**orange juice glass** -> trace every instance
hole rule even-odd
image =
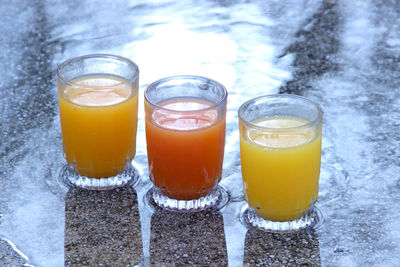
[[[89,189],[109,189],[131,183],[138,179],[131,162],[135,156],[138,104],[138,79],[139,71],[137,65],[128,59],[118,56],[101,54],[83,56],[67,60],[59,66],[57,72],[59,105],[64,155],[67,162],[60,174],[60,178],[67,184]]]
[[[169,210],[188,211],[202,210],[221,203],[227,199],[226,193],[218,184],[221,178],[225,139],[225,124],[227,96],[226,88],[217,82],[207,78],[196,76],[176,76],[162,79],[151,84],[145,91],[146,134],[149,170],[149,174],[154,186],[149,192],[150,196],[157,205]]]
[[[318,197],[318,188],[321,159],[321,144],[322,112],[319,105],[303,97],[292,95],[271,95],[256,98],[244,103],[239,110],[239,121],[241,160],[244,194],[249,207],[244,213],[246,220],[252,225],[267,230],[296,230],[314,225],[320,220],[314,205]]]

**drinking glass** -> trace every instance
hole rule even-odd
[[[227,192],[217,184],[221,180],[225,138],[227,92],[224,86],[213,80],[198,76],[175,76],[162,79],[150,84],[144,93],[145,101],[145,116],[146,134],[149,170],[149,176],[154,185],[148,193],[148,197],[154,200],[155,204],[165,209],[179,211],[197,211],[227,202]]]
[[[58,67],[57,72],[59,106],[64,156],[67,162],[60,174],[60,179],[67,184],[88,189],[110,189],[134,182],[138,180],[135,169],[132,165],[132,161],[135,155],[136,148],[137,115],[138,109],[138,89],[139,71],[137,65],[129,59],[118,56],[105,54],[93,54],[78,57],[67,60]]]
[[[322,110],[318,104],[306,98],[293,95],[266,95],[249,100],[240,107],[239,113],[240,148],[244,195],[249,207],[243,214],[249,224],[265,230],[298,230],[315,224],[320,220],[314,204],[317,200],[321,158],[321,146]]]

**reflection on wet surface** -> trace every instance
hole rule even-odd
[[[206,266],[228,266],[227,250],[225,238],[223,218],[221,214],[217,211],[204,211],[196,213],[179,213],[166,211],[157,209],[151,219],[150,254],[150,264],[154,266],[183,266],[187,265]]]
[[[314,230],[305,230],[297,232],[275,233],[261,231],[251,227],[246,234],[243,265],[246,266],[321,266],[321,261],[318,237]]]
[[[288,54],[294,54],[295,56],[292,64],[295,69],[293,73],[293,78],[285,83],[285,85],[280,88],[280,92],[301,95],[308,90],[313,89],[309,81],[330,71],[338,71],[338,63],[330,60],[330,57],[337,53],[339,48],[338,31],[340,29],[339,8],[333,1],[324,1],[312,16],[306,20],[305,24],[296,34],[297,40],[286,48],[280,58]]]
[[[140,263],[143,257],[142,242],[142,237],[139,214],[137,195],[134,189],[128,186],[122,188],[108,191],[93,191],[77,189],[70,189],[66,195],[65,200],[65,266],[112,266],[116,264],[126,266],[134,266]]]
[[[300,264],[308,252],[316,260],[310,264],[333,266],[396,266],[400,261],[400,212],[400,146],[400,90],[400,30],[399,1],[346,0],[231,0],[178,1],[138,0],[104,1],[3,0],[0,9],[0,214],[0,265],[19,266],[26,263],[41,266],[80,265],[80,260],[104,250],[115,263],[137,263],[144,254],[145,262],[161,263],[175,260],[183,263],[186,255],[161,244],[172,241],[176,247],[191,246],[187,241],[190,237],[178,229],[174,232],[162,221],[181,214],[154,214],[142,204],[144,195],[151,183],[148,177],[143,105],[143,90],[149,83],[166,76],[183,74],[202,75],[220,81],[228,90],[226,146],[221,184],[230,191],[233,200],[222,210],[223,222],[220,214],[199,216],[194,222],[184,217],[172,224],[180,223],[199,241],[216,243],[215,265],[240,266],[244,263],[274,263],[263,256],[270,255],[285,262],[284,254]],[[242,103],[252,97],[279,92],[294,93],[308,97],[319,103],[324,111],[323,142],[319,200],[316,204],[325,219],[314,235],[295,237],[285,244],[285,240],[250,229],[245,239],[246,227],[239,222],[239,209],[244,204],[241,180],[237,110]],[[125,56],[136,62],[140,69],[139,112],[136,163],[141,172],[141,180],[134,190],[124,188],[121,195],[115,191],[98,193],[75,190],[66,191],[55,180],[64,163],[58,115],[56,87],[54,74],[58,64],[66,59],[80,55],[101,52]],[[199,227],[220,234],[202,240]],[[119,249],[128,253],[115,258],[114,250],[120,243],[127,245]],[[212,253],[206,247],[191,254]],[[117,207],[106,209],[106,202]],[[91,229],[92,233],[85,235],[85,229]],[[116,239],[102,239],[106,235]]]

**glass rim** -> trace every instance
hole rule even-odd
[[[318,124],[322,121],[323,113],[322,109],[318,103],[308,98],[302,96],[289,94],[272,94],[268,95],[264,95],[253,98],[248,100],[241,105],[238,111],[238,116],[240,120],[244,122],[247,126],[263,131],[281,131],[283,132],[308,128]],[[246,106],[252,103],[262,99],[271,99],[274,98],[289,98],[301,100],[307,102],[311,104],[316,108],[318,113],[317,118],[309,122],[296,127],[278,128],[274,128],[270,127],[260,126],[249,121],[244,119],[241,114]]]
[[[121,56],[110,54],[95,53],[97,54],[89,54],[70,58],[62,62],[57,68],[56,72],[57,78],[67,85],[76,88],[92,90],[96,88],[88,86],[83,86],[79,84],[66,80],[61,74],[61,70],[67,65],[74,61],[79,60],[95,58],[102,59],[100,58],[107,59],[115,59],[121,62],[124,62],[134,67],[134,72],[131,76],[127,78],[123,77],[124,81],[111,85],[103,86],[99,86],[98,89],[110,89],[115,88],[129,84],[137,79],[139,75],[139,70],[138,65],[128,58]],[[111,74],[109,73],[102,73],[105,74]]]
[[[166,111],[176,113],[191,113],[201,111],[206,111],[214,109],[219,106],[225,103],[227,99],[228,93],[224,85],[212,79],[203,76],[191,75],[178,75],[174,76],[171,76],[159,79],[153,82],[145,89],[144,94],[145,101],[155,108]],[[173,80],[196,80],[209,81],[213,83],[222,89],[223,93],[222,97],[217,100],[215,104],[210,106],[211,107],[189,110],[177,110],[163,107],[149,100],[148,93],[149,90],[163,83],[167,82]]]

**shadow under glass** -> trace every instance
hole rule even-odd
[[[321,261],[319,243],[318,237],[315,230],[311,229],[293,232],[279,233],[266,232],[255,228],[249,228],[248,232],[246,233],[243,265],[246,266],[321,266]]]
[[[228,266],[227,250],[225,238],[223,219],[222,215],[216,211],[205,211],[194,213],[178,213],[157,209],[153,215],[151,221],[150,260],[150,264],[154,266],[185,266],[189,265],[204,266]]]
[[[77,189],[72,188],[68,192],[65,198],[65,237],[64,241],[65,249],[65,266],[132,266],[140,263],[143,256],[141,228],[138,207],[137,194],[133,188],[129,186],[125,186],[118,189],[106,191],[96,191]]]

